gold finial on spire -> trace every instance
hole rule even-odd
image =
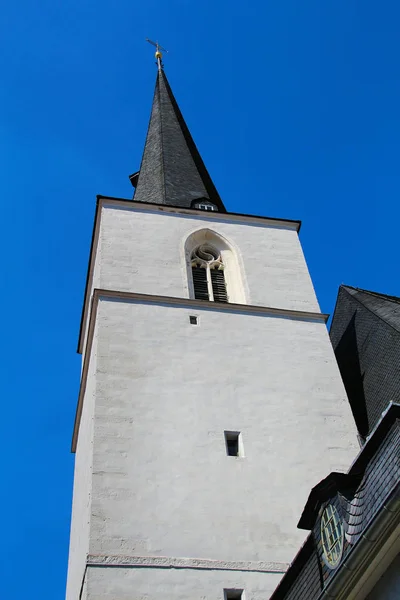
[[[168,51],[156,42],[153,41],[146,37],[146,41],[156,47],[155,57],[157,61],[158,68],[160,71],[163,67],[162,58],[162,51],[167,53]]]

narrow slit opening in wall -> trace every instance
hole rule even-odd
[[[242,589],[224,589],[224,600],[244,600],[244,590]]]
[[[243,455],[242,448],[240,432],[226,431],[224,432],[227,455],[230,456],[238,457]]]
[[[190,315],[189,317],[189,321],[191,325],[198,325],[198,317],[193,315]]]

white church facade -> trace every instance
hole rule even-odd
[[[306,536],[295,526],[312,486],[330,471],[346,471],[358,447],[354,422],[326,328],[326,317],[320,310],[298,236],[300,222],[230,213],[226,210],[197,151],[158,59],[159,65],[150,123],[140,172],[130,177],[136,188],[133,200],[98,197],[79,346],[84,361],[72,447],[76,455],[67,600],[188,600],[268,600]]]

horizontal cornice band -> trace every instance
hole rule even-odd
[[[330,315],[322,313],[309,311],[302,311],[254,305],[231,303],[224,303],[212,301],[157,295],[143,294],[139,293],[100,289],[95,289],[93,297],[96,301],[101,298],[119,300],[123,302],[131,302],[147,304],[153,304],[202,309],[207,310],[259,315],[267,315],[293,319],[317,321],[326,323]]]
[[[114,567],[127,568],[131,567],[150,568],[161,568],[215,570],[243,571],[252,572],[273,573],[284,574],[289,567],[289,563],[257,561],[228,561],[208,559],[165,557],[139,556],[115,555],[97,555],[89,554],[87,558],[87,567]]]
[[[175,214],[179,213],[185,215],[192,216],[203,219],[209,219],[215,221],[228,221],[245,223],[260,224],[267,226],[278,227],[288,229],[292,229],[299,232],[301,225],[301,220],[296,220],[238,213],[213,211],[206,211],[199,209],[178,207],[148,202],[135,202],[134,200],[98,195],[96,200],[100,206],[108,205],[121,206],[127,209],[131,209],[142,212],[159,212]]]

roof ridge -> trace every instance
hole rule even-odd
[[[160,83],[161,73],[163,73],[162,69],[159,69],[158,72],[156,86],[156,92],[158,97],[158,101],[160,108],[160,114],[159,123],[161,146],[164,147],[163,126],[163,113],[161,109],[161,96]],[[166,200],[166,189],[165,166],[165,155],[163,151],[161,154],[162,184],[163,202],[167,201]]]
[[[396,327],[391,323],[390,323],[379,314],[368,306],[367,306],[355,295],[350,294],[346,288],[350,288],[358,291],[365,292],[369,292],[366,290],[362,290],[361,288],[357,288],[352,286],[341,285],[340,287],[344,289],[348,295],[352,298],[377,318],[385,323],[389,327],[398,333],[400,333],[400,327]],[[372,292],[370,295],[377,295]],[[376,294],[379,296],[381,294]]]
[[[342,284],[342,287],[347,288],[348,288],[368,294],[378,297],[391,300],[400,303],[400,297],[373,291],[353,286]]]
[[[161,71],[165,86],[176,117],[183,135],[187,148],[195,166],[211,202],[215,203],[219,209],[223,208],[225,210],[223,203],[207,169],[195,142],[192,136],[176,100],[166,75],[164,71]]]

